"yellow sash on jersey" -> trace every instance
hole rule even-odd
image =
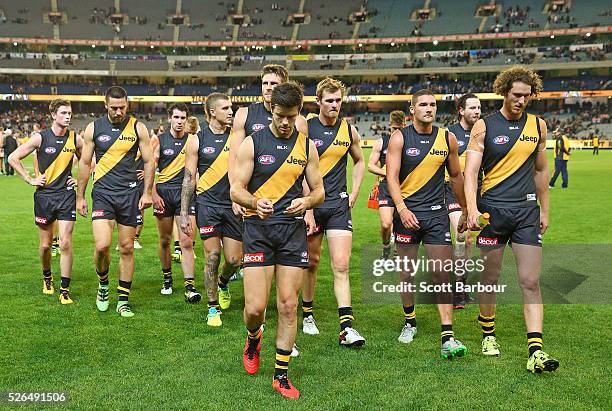
[[[342,120],[337,133],[332,143],[321,155],[319,161],[319,167],[322,178],[326,176],[341,159],[345,156],[349,149],[351,144],[351,139],[348,130],[348,126],[345,120]],[[312,139],[315,136],[311,136]]]
[[[228,173],[229,157],[230,143],[233,133],[233,129],[232,129],[223,148],[217,157],[205,172],[200,177],[196,189],[196,193],[200,194],[210,189],[222,179]],[[184,166],[184,156],[183,158],[183,168]]]
[[[527,114],[527,120],[519,138],[507,154],[485,174],[483,179],[481,193],[482,194],[501,183],[516,172],[527,160],[533,154],[536,149],[540,139],[537,122],[537,117],[531,114]]]
[[[162,170],[160,172],[158,176],[158,183],[164,183],[172,179],[182,171],[185,167],[186,142],[182,149],[176,157]],[[187,136],[187,140],[193,136],[191,134]]]
[[[45,186],[48,186],[65,172],[67,168],[72,166],[73,157],[76,151],[76,143],[74,130],[70,130],[67,137],[67,140],[62,150],[52,163],[47,168],[44,174],[46,178]]]
[[[253,195],[257,198],[268,198],[274,205],[284,197],[287,192],[291,188],[304,172],[308,159],[306,151],[306,141],[307,137],[303,134],[299,133],[294,146],[292,150],[283,163],[270,178],[259,187]],[[248,217],[256,215],[256,210],[247,210],[244,217]]]
[[[99,180],[117,165],[132,148],[136,144],[138,144],[138,137],[135,130],[135,124],[136,120],[134,117],[130,117],[124,129],[121,134],[111,146],[101,157],[97,162],[94,178],[94,183]]]
[[[402,194],[402,198],[406,199],[421,189],[426,184],[427,184],[445,162],[448,156],[449,148],[446,139],[446,129],[439,127],[434,143],[427,154],[423,159],[406,177],[400,186]],[[403,151],[402,156],[407,155]]]
[[[466,160],[467,150],[465,150],[460,156],[459,154],[459,159],[460,169],[462,174],[464,173]],[[448,172],[448,170],[445,170],[445,182],[447,182],[450,180]]]

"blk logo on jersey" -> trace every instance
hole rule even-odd
[[[202,149],[202,152],[205,154],[212,154],[216,151],[214,147],[206,147]]]
[[[102,143],[107,142],[111,140],[111,136],[107,135],[101,135],[98,137],[98,141]]]
[[[264,261],[264,254],[263,252],[259,252],[257,253],[248,253],[244,254],[243,261],[245,263],[263,263]]]
[[[271,155],[261,155],[260,157],[259,155],[258,162],[261,164],[265,165],[269,165],[275,163],[275,157]]]
[[[170,156],[174,154],[174,150],[169,148],[163,151],[163,154],[166,156]]]
[[[317,146],[317,148],[323,145],[325,143],[321,140],[319,139],[314,139],[313,142],[316,148]]]
[[[57,150],[53,147],[48,147],[45,149],[45,153],[50,154],[54,154]]]
[[[502,145],[508,143],[510,140],[511,139],[507,136],[499,135],[501,136],[498,136],[493,139],[493,143],[498,145]]]
[[[414,157],[419,155],[420,154],[420,150],[417,148],[409,148],[406,150],[406,154],[409,156]]]
[[[255,132],[259,131],[265,128],[266,127],[262,124],[258,123],[252,126],[252,131]]]

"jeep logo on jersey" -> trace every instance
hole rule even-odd
[[[271,155],[261,155],[260,157],[259,155],[258,162],[261,164],[267,165],[272,164],[275,162],[275,157]]]
[[[48,147],[45,149],[45,153],[50,154],[52,154],[56,152],[56,149],[53,147]]]
[[[321,140],[319,139],[314,139],[313,142],[316,148],[317,146],[317,148],[323,145],[325,143]]]
[[[438,150],[434,148],[432,148],[429,153],[431,155],[436,155],[447,156],[448,154],[449,153],[445,150]]]
[[[505,144],[509,142],[510,140],[511,139],[507,136],[499,135],[501,136],[498,136],[493,139],[493,143],[499,145]]]
[[[163,155],[168,156],[170,156],[174,154],[174,150],[169,148],[163,151]]]
[[[526,141],[536,143],[538,142],[538,138],[534,136],[521,135],[519,139],[521,141]]]
[[[102,143],[107,142],[111,140],[111,136],[107,135],[101,135],[98,137],[98,141]]]
[[[263,263],[264,261],[264,254],[263,252],[259,252],[257,253],[248,253],[244,254],[243,261],[245,263]]]
[[[265,128],[265,125],[259,123],[252,125],[252,131],[255,132],[259,131]]]
[[[306,165],[306,161],[301,159],[298,159],[292,156],[291,156],[285,161],[289,164],[296,164],[305,167]]]
[[[136,141],[136,137],[132,136],[127,136],[121,135],[119,138],[120,141],[127,141],[134,142]]]
[[[413,156],[411,157],[417,156],[420,154],[420,150],[417,148],[409,148],[406,150],[406,154],[409,156]]]
[[[345,147],[349,147],[350,145],[351,144],[347,141],[334,140],[333,145],[341,146]]]
[[[211,154],[215,153],[215,148],[213,147],[206,147],[202,149],[202,152],[205,154]]]

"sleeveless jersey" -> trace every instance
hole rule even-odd
[[[382,141],[382,145],[381,150],[379,157],[379,161],[381,168],[385,167],[386,165],[386,159],[390,137],[390,133],[389,135],[384,135],[381,137]],[[378,178],[380,182],[386,182],[386,176],[379,176]]]
[[[348,203],[348,198],[346,182],[346,173],[348,152],[352,142],[352,135],[350,125],[344,120],[337,121],[333,126],[326,126],[322,124],[318,116],[308,120],[308,134],[317,149],[319,156],[319,167],[322,178],[325,191],[325,202],[316,208],[336,208]]]
[[[56,136],[51,128],[39,132],[42,138],[41,146],[37,150],[37,159],[40,173],[46,176],[45,186],[37,188],[37,191],[48,193],[57,192],[68,189],[68,178],[72,176],[73,157],[76,152],[76,136],[74,130],[68,130],[64,136]]]
[[[466,158],[467,153],[466,152],[470,138],[470,130],[465,130],[461,124],[462,123],[456,123],[448,127],[448,131],[452,132],[456,136],[461,172],[464,172],[465,168]],[[448,174],[445,179],[448,181]]]
[[[272,114],[267,110],[262,102],[253,103],[248,106],[247,117],[245,123],[245,136],[249,136],[256,132],[261,130],[267,127],[271,124],[272,120]]]
[[[94,189],[117,194],[137,189],[136,160],[138,149],[138,138],[136,130],[136,119],[130,116],[118,125],[112,124],[105,116],[94,121],[94,132],[95,154],[97,161],[94,177]]]
[[[247,221],[263,224],[275,224],[303,219],[303,215],[296,217],[284,214],[285,209],[290,205],[293,200],[302,197],[302,184],[308,159],[308,137],[294,129],[292,134],[288,139],[276,137],[268,126],[253,136],[254,153],[253,172],[247,188],[256,198],[268,198],[274,205],[274,211],[272,216],[265,220],[259,219],[255,210],[248,210],[243,218]]]
[[[184,176],[185,162],[185,145],[190,135],[185,134],[182,138],[174,138],[170,132],[165,132],[158,136],[159,144],[158,179],[156,185],[171,188],[181,189]]]
[[[228,175],[229,155],[231,136],[232,131],[228,127],[223,134],[214,134],[206,121],[198,132],[197,137],[199,141],[198,162],[198,168],[199,178],[196,190],[199,199],[204,201],[208,204],[220,207],[231,208],[232,204],[230,196],[230,188]]]
[[[444,186],[443,186],[446,161],[449,153],[448,133],[446,129],[433,126],[432,134],[419,134],[412,125],[401,129],[403,140],[402,154],[399,175],[399,180],[402,197],[407,207],[418,217],[429,217],[446,213]]]
[[[541,137],[538,118],[532,114],[523,113],[521,119],[516,121],[508,120],[498,111],[484,118],[486,129],[482,166],[484,174],[481,190],[481,202],[487,205],[503,208],[509,208],[519,206],[527,206],[536,203],[535,168],[535,159],[537,152],[537,147]]]

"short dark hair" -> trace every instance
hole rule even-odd
[[[412,95],[411,101],[411,105],[414,106],[418,100],[419,97],[422,96],[426,95],[435,96],[433,92],[429,89],[422,89],[420,90],[419,90]]]
[[[469,93],[462,95],[457,101],[456,105],[458,117],[461,118],[460,109],[464,109],[466,108],[467,100],[471,98],[479,99],[477,98],[479,97],[472,93]]]
[[[126,90],[123,88],[119,86],[111,86],[106,90],[105,95],[105,101],[108,101],[109,98],[121,99],[123,98],[127,99],[128,95]]]
[[[210,112],[217,102],[221,100],[227,100],[231,102],[231,100],[229,96],[223,93],[215,92],[213,92],[208,95],[205,102],[205,114],[208,120],[209,118],[210,120]]]
[[[63,99],[55,99],[50,102],[49,106],[49,110],[50,114],[55,114],[59,108],[59,107],[63,106],[67,106],[71,107],[71,102],[67,100]]]
[[[278,75],[281,79],[281,82],[287,82],[289,78],[288,72],[286,68],[284,66],[276,64],[268,64],[263,67],[261,74],[262,79],[264,75],[269,74],[274,74]]]
[[[189,109],[185,103],[172,103],[167,109],[168,118],[172,116],[174,110],[185,112],[187,117],[188,117],[190,113]]]
[[[272,93],[271,102],[271,107],[278,106],[286,108],[299,107],[301,108],[303,101],[303,89],[298,83],[291,81],[282,83],[275,87]]]
[[[404,112],[400,110],[395,110],[391,112],[390,113],[390,121],[389,119],[390,124],[394,124],[403,127],[405,127],[406,123],[406,116]]]

